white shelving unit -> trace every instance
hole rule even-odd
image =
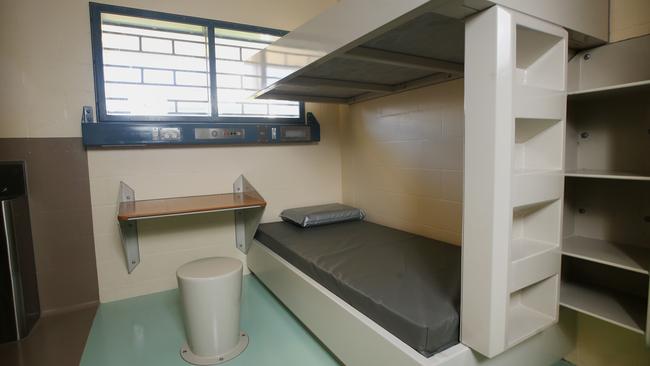
[[[565,307],[603,320],[644,335],[646,342],[650,347],[649,301],[650,281],[650,127],[647,118],[650,111],[650,35],[593,49],[577,54],[569,63],[573,88],[568,97],[566,161],[566,184],[562,254],[563,261],[560,303]]]
[[[494,7],[469,20],[466,25],[465,62],[465,154],[463,256],[463,270],[461,341],[490,358],[541,332],[558,320],[564,183],[566,99],[566,83],[568,42],[566,30],[554,25],[504,8]]]

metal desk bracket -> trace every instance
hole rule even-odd
[[[120,234],[123,247],[126,258],[126,262],[128,273],[130,274],[140,262],[137,222],[135,221],[118,221],[120,228]],[[133,189],[123,182],[120,182],[117,210],[119,211],[120,204],[124,202],[135,202],[135,193]]]
[[[236,245],[239,250],[246,254],[248,251],[263,214],[265,207],[257,207],[241,210],[235,210],[235,223]],[[233,192],[250,196],[261,198],[261,196],[255,189],[246,179],[243,175],[240,175],[233,184]]]

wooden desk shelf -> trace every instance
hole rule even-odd
[[[131,273],[140,262],[137,222],[140,220],[174,216],[226,211],[235,211],[235,221],[236,245],[239,250],[245,253],[247,252],[263,213],[266,202],[244,176],[240,176],[233,184],[233,192],[208,195],[141,200],[136,200],[134,190],[122,181],[119,190],[117,219],[120,226],[121,238],[125,253],[128,273]]]
[[[191,214],[202,213],[265,207],[266,203],[262,198],[242,193],[226,193],[224,194],[219,194],[146,200],[121,202],[119,207],[118,220],[125,221]]]

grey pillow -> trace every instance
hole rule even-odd
[[[365,213],[360,209],[337,203],[329,204],[288,209],[281,212],[280,216],[284,221],[291,222],[305,228],[310,227],[346,221],[361,220],[365,219]]]

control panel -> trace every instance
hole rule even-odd
[[[194,131],[195,139],[199,140],[220,139],[245,139],[245,128],[195,128]]]
[[[152,123],[143,122],[139,123],[82,123],[82,133],[84,145],[89,146],[137,146],[160,145],[221,145],[274,144],[314,142],[320,141],[320,126],[313,114],[307,112],[305,124],[286,123]]]

